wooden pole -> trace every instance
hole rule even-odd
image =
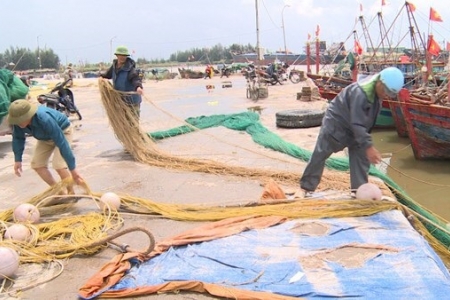
[[[317,36],[316,38],[316,74],[319,74],[319,70],[320,68],[319,69],[320,59],[319,43],[319,39]]]
[[[310,54],[311,55],[310,47],[310,43],[308,40],[306,47],[306,55],[307,53],[306,61],[307,69],[307,73],[311,73]]]

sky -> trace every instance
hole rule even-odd
[[[0,25],[0,54],[11,47],[27,48],[31,50],[49,48],[53,49],[63,64],[94,63],[111,61],[112,53],[117,46],[124,45],[128,47],[134,58],[159,59],[167,59],[174,53],[195,48],[208,48],[218,44],[229,46],[233,43],[256,46],[258,38],[260,46],[272,52],[284,49],[284,40],[288,50],[294,53],[302,53],[309,34],[314,39],[319,25],[319,40],[327,41],[327,45],[344,41],[348,49],[353,47],[353,29],[361,39],[362,47],[366,46],[362,36],[362,26],[354,21],[362,14],[373,38],[379,35],[377,12],[382,12],[385,27],[389,27],[404,4],[405,0],[385,0],[385,5],[381,6],[382,0],[119,0],[1,0],[2,21]],[[410,0],[416,7],[415,15],[420,33],[427,35],[431,32],[437,41],[443,45],[450,40],[450,11],[447,7],[449,2],[442,0]],[[408,20],[404,14],[397,21],[392,34],[400,37],[407,32]],[[428,22],[430,6],[442,16],[443,22]]]

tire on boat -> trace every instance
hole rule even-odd
[[[296,109],[292,110],[281,111],[276,113],[276,126],[283,128],[307,128],[320,126],[322,124],[322,120],[325,113],[325,111],[321,110],[315,110],[307,109],[303,110]]]

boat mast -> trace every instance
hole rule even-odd
[[[406,4],[405,4],[408,17],[409,25],[409,31],[411,39],[412,49],[412,55],[413,61],[417,61],[422,56],[421,53],[422,51],[419,49],[423,49],[423,50],[426,55],[426,50],[427,50],[426,46],[422,37],[419,33],[415,32],[415,28],[418,28],[417,23],[413,14],[409,6],[406,1]],[[419,42],[420,41],[421,46],[420,48]]]
[[[376,50],[374,46],[368,30],[364,17],[361,15],[360,14],[359,19],[363,32],[364,38],[366,42],[366,44],[370,45],[370,46],[374,52],[372,57],[376,57]]]
[[[405,2],[406,9],[408,17],[410,28],[410,32],[412,48],[412,61],[420,65],[420,58],[425,55],[426,66],[422,67],[422,84],[426,84],[428,78],[432,71],[431,61],[428,52],[427,47],[420,33],[415,32],[414,28],[418,28],[417,23],[408,2]],[[418,43],[420,39],[421,46],[420,48]],[[419,48],[423,49],[423,55],[422,52]]]
[[[391,55],[393,51],[391,43],[388,37],[388,33],[393,29],[394,25],[399,17],[401,13],[401,9],[400,11],[397,15],[392,23],[388,29],[386,29],[384,23],[382,13],[378,13],[377,16],[379,20],[379,26],[381,38],[380,44],[379,42],[376,47],[377,48],[373,47],[373,43],[371,43],[373,51],[372,59],[370,63],[376,62],[380,62],[380,61],[376,55],[381,46],[382,47],[384,48],[384,40],[387,39],[387,41],[389,48],[389,54],[388,52],[387,56],[385,51],[383,51],[383,57],[382,62],[386,62],[388,59],[392,59]],[[364,32],[368,32],[367,27]],[[395,46],[395,48],[397,47],[399,46]]]
[[[361,59],[359,53],[356,53],[359,55],[356,58],[357,61],[354,62],[354,66],[352,72],[352,81],[355,82],[357,81],[359,68],[358,66]],[[357,39],[357,35],[356,30],[353,31],[354,39],[354,43],[356,46]]]
[[[387,42],[389,56],[393,50],[392,47],[391,43],[387,35],[387,32],[382,15],[382,13],[381,11],[377,13],[379,26],[380,33],[381,39],[381,46],[383,50],[383,55],[384,61],[387,61],[389,57],[386,57],[386,53],[385,48],[386,48],[384,42],[386,38]]]

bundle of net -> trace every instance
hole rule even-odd
[[[109,233],[118,229],[123,225],[123,221],[118,212],[112,209],[92,210],[85,214],[76,214],[80,212],[75,207],[75,202],[66,202],[68,195],[57,195],[62,190],[66,190],[68,186],[73,184],[71,180],[64,180],[33,197],[25,203],[19,204],[14,208],[0,211],[0,247],[7,247],[15,250],[20,256],[20,263],[36,263],[47,262],[57,259],[63,259],[78,255],[93,255],[108,245],[104,243],[98,244],[97,242],[108,237]],[[16,208],[24,204],[35,208],[39,213],[38,219],[28,220],[18,220],[16,213]],[[85,197],[88,201],[92,200],[93,207],[99,208],[99,197],[89,193],[89,195],[77,195],[78,198]],[[21,235],[25,238],[18,238],[13,234],[7,232],[13,228],[23,228]],[[52,200],[63,198],[59,204],[55,204]]]
[[[279,170],[263,169],[229,165],[220,162],[203,159],[174,156],[159,149],[156,144],[145,131],[140,128],[139,121],[134,115],[131,109],[127,106],[123,100],[130,93],[125,93],[115,90],[109,81],[99,79],[99,86],[101,98],[111,126],[117,139],[130,153],[139,162],[153,166],[183,170],[190,172],[198,172],[209,173],[219,175],[231,175],[260,180],[264,183],[272,179],[279,183],[297,185],[300,177],[301,173]],[[317,190],[324,190],[329,189],[343,191],[348,191],[348,173],[325,170],[322,182]],[[387,188],[383,184],[377,183],[384,192],[389,193]],[[196,131],[200,130],[185,121],[185,125]]]

